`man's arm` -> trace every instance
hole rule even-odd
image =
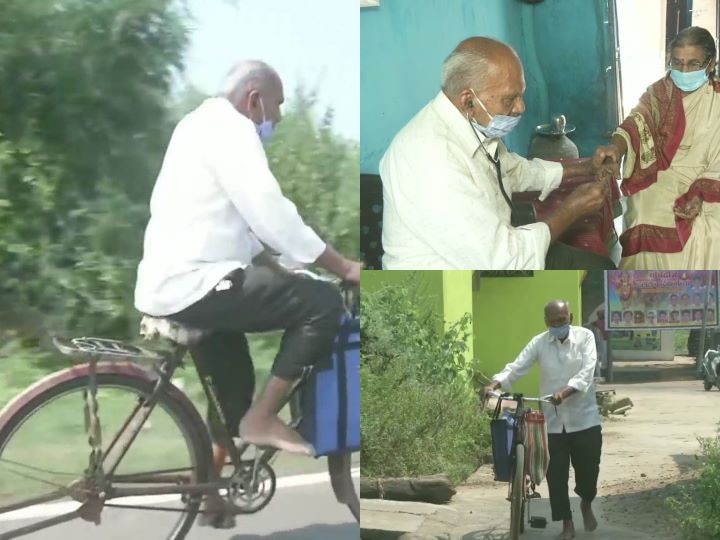
[[[586,392],[592,384],[597,362],[597,354],[594,335],[590,332],[584,333],[580,348],[582,359],[582,364],[579,372],[568,381],[567,386],[555,392],[552,400],[555,405],[559,404],[573,394],[579,392]]]
[[[513,383],[528,373],[533,364],[537,361],[537,344],[540,337],[536,337],[531,340],[512,363],[506,365],[502,371],[492,377],[493,382],[491,386],[493,389],[502,388],[510,391]]]
[[[277,181],[269,168],[263,147],[252,127],[240,118],[218,118],[218,129],[212,140],[206,141],[209,154],[220,184],[259,240],[295,261],[305,264],[316,263],[344,280],[359,283],[360,264],[344,258],[322,240],[301,218],[295,205],[284,196]],[[242,145],[243,153],[237,153],[237,145]]]
[[[624,152],[625,143],[622,141],[623,147],[622,152],[616,142],[617,135],[613,137],[611,145],[597,147],[594,154],[591,158],[587,158],[572,162],[562,162],[563,170],[563,180],[578,176],[598,176],[606,174],[608,175],[612,174],[615,179],[619,176],[619,166],[620,160]]]

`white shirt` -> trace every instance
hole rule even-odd
[[[468,121],[441,91],[438,96],[419,112],[395,137],[380,163],[380,173],[383,184],[383,268],[391,269],[543,269],[551,237],[548,226],[541,222],[517,228],[510,226],[511,211],[499,188],[494,164],[488,159]],[[542,200],[561,183],[562,164],[535,159],[529,161],[507,150],[501,140],[487,140],[479,134],[491,157],[498,151],[505,190],[510,197],[512,192],[540,190]]]
[[[235,269],[247,267],[262,248],[258,240],[299,263],[313,263],[325,249],[325,244],[301,219],[294,204],[283,195],[277,181],[269,169],[264,150],[252,121],[242,115],[224,98],[210,98],[182,119],[174,130],[150,202],[151,217],[145,233],[143,258],[139,265],[135,296],[136,308],[146,314],[160,316],[177,313],[205,296],[222,278]]]
[[[528,372],[535,362],[539,362],[541,377],[540,396],[547,396],[561,390],[567,386],[574,387],[578,391],[565,399],[560,405],[542,404],[542,410],[545,414],[548,433],[562,433],[563,429],[569,433],[583,430],[600,424],[601,420],[596,402],[595,387],[593,379],[596,365],[596,350],[594,336],[591,331],[583,327],[571,326],[568,337],[562,343],[547,331],[534,337],[513,362],[509,364],[498,374],[493,376],[493,380],[501,383],[504,391],[511,391],[511,385]]]

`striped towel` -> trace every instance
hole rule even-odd
[[[528,462],[527,470],[532,483],[539,485],[545,477],[548,468],[549,460],[549,451],[545,418],[542,412],[538,411],[530,411],[525,414],[526,440]]]

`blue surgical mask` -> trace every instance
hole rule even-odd
[[[516,127],[522,116],[497,115],[493,116],[490,114],[485,106],[472,89],[471,91],[483,109],[488,115],[490,118],[490,122],[488,126],[484,126],[472,120],[471,123],[475,129],[481,132],[486,138],[501,138],[507,135]]]
[[[266,119],[263,100],[260,96],[260,103],[263,116],[263,120],[260,124],[256,124],[256,130],[258,135],[262,142],[267,142],[271,139],[274,134],[274,123],[270,120]]]
[[[688,72],[683,72],[671,68],[670,73],[671,78],[676,86],[681,90],[685,92],[692,92],[698,89],[709,80],[708,74],[706,70],[700,70]]]
[[[548,332],[554,337],[558,339],[563,339],[567,337],[569,333],[570,327],[570,323],[563,324],[564,325],[556,327],[548,327]]]

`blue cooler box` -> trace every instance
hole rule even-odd
[[[359,451],[360,445],[360,318],[346,315],[342,319],[339,332],[336,338],[331,368],[313,371],[302,391],[302,411],[303,419],[299,429],[303,437],[315,447],[317,457],[341,453]]]

